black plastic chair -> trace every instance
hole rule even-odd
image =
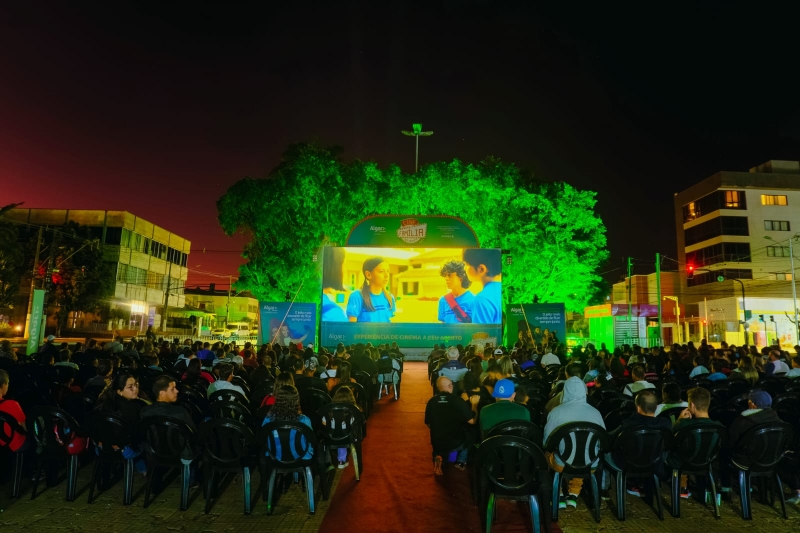
[[[673,407],[669,409],[663,410],[659,413],[658,417],[668,419],[673,425],[681,414],[686,408],[678,406],[679,407]]]
[[[79,425],[69,414],[58,408],[49,406],[41,406],[33,409],[27,414],[28,431],[36,441],[37,452],[38,456],[34,476],[31,499],[36,497],[39,478],[46,461],[59,461],[67,459],[68,467],[66,501],[70,502],[75,500],[79,455],[67,453],[67,444],[74,438],[83,436]]]
[[[605,429],[601,425],[585,422],[574,422],[560,426],[549,436],[545,446],[546,451],[550,452],[564,464],[562,472],[554,471],[552,490],[552,515],[554,521],[558,521],[559,499],[562,481],[572,478],[589,478],[591,482],[595,519],[599,524],[600,518],[600,495],[597,484],[597,480],[594,474],[602,455],[608,448],[608,437]]]
[[[725,406],[716,407],[709,410],[709,418],[720,423],[726,427],[730,427],[733,422],[741,413],[745,409],[739,409],[738,407],[734,407],[729,404]]]
[[[88,425],[88,432],[93,443],[97,448],[95,454],[95,462],[89,490],[88,503],[93,503],[95,487],[101,488],[100,482],[103,466],[122,463],[124,467],[123,481],[124,485],[123,498],[123,505],[130,505],[132,500],[134,475],[134,458],[125,459],[122,454],[122,450],[127,446],[134,447],[135,425],[121,416],[96,410],[90,417]]]
[[[274,389],[274,380],[265,380],[257,384],[252,390],[250,406],[251,410],[258,410],[261,406],[261,404],[265,397],[272,393]]]
[[[332,402],[331,397],[325,392],[318,389],[310,388],[305,388],[299,391],[301,412],[310,418],[317,429],[319,421],[316,414],[322,407]],[[263,421],[263,416],[261,420]]]
[[[220,390],[217,390],[208,396],[208,400],[212,403],[222,401],[226,402],[229,401],[236,401],[246,406],[249,403],[246,397],[237,391],[232,389],[224,389]]]
[[[211,404],[213,418],[218,419],[223,419],[234,420],[242,423],[251,429],[255,428],[255,419],[246,406],[236,401],[216,401]]]
[[[629,475],[639,478],[650,479],[653,483],[653,491],[651,495],[655,498],[657,513],[660,520],[664,520],[661,498],[658,490],[660,485],[657,469],[664,455],[664,451],[670,447],[672,440],[672,433],[669,429],[639,426],[626,429],[617,435],[612,446],[612,453],[617,453],[625,457],[624,465],[614,469],[611,464],[606,461],[606,466],[616,474],[617,519],[621,521],[625,520],[625,506],[626,480]]]
[[[357,405],[360,407],[366,419],[369,417],[369,401],[368,394],[362,386],[357,383],[350,382],[348,383],[340,383],[333,387],[330,392],[331,399],[333,398],[338,390],[343,387],[348,387],[352,390],[356,400]]]
[[[785,498],[779,473],[777,467],[789,449],[789,444],[793,441],[794,431],[792,426],[784,422],[773,422],[754,427],[741,436],[733,451],[734,457],[731,465],[738,471],[742,516],[746,520],[752,520],[752,514],[750,497],[751,479],[755,477],[768,477],[774,480],[780,499],[783,517],[787,518]]]
[[[0,448],[8,446],[18,434],[27,434],[25,428],[19,424],[17,420],[11,415],[5,412],[0,412]],[[23,452],[12,452],[9,450],[13,457],[13,477],[11,498],[20,498],[23,465]]]
[[[245,424],[237,420],[224,418],[217,418],[204,422],[199,429],[199,440],[204,450],[205,494],[205,514],[209,513],[215,493],[214,479],[217,472],[233,472],[242,474],[244,497],[244,514],[251,514],[251,471],[258,466],[256,441],[253,431]]]
[[[751,390],[763,390],[770,394],[771,398],[775,398],[779,395],[784,392],[785,384],[783,381],[777,378],[764,376]]]
[[[499,423],[491,427],[486,434],[486,439],[496,436],[505,435],[510,436],[514,436],[528,440],[535,443],[539,443],[543,441],[543,432],[540,426],[533,423],[522,420],[508,420]]]
[[[785,410],[783,409],[800,411],[800,393],[796,392],[785,392],[774,398],[772,405],[772,409],[777,410]]]
[[[360,476],[363,471],[363,456],[362,451],[363,429],[366,424],[363,414],[354,406],[341,403],[330,403],[320,408],[316,415],[320,422],[319,433],[321,437],[320,441],[325,452],[345,448],[350,450],[355,474],[356,481],[360,481]]]
[[[352,374],[353,379],[364,388],[367,393],[369,399],[370,405],[370,412],[372,409],[372,404],[375,400],[375,384],[373,381],[372,375],[362,370],[352,371]]]
[[[626,404],[626,406],[621,408],[615,409],[604,416],[604,425],[610,432],[620,427],[623,421],[633,415],[636,411],[630,407],[630,404]]]
[[[260,453],[263,458],[261,462],[261,475],[262,481],[268,478],[267,509],[267,515],[273,514],[274,494],[277,474],[300,473],[305,480],[308,502],[309,514],[315,514],[315,498],[314,479],[316,474],[323,471],[320,467],[320,459],[323,455],[318,453],[319,443],[314,431],[303,423],[292,421],[275,421],[263,426],[259,433],[259,445]],[[324,480],[320,484],[323,490],[323,499],[327,499],[327,495]],[[275,457],[277,449],[281,449],[281,457]]]
[[[480,508],[486,510],[485,518],[486,532],[490,533],[492,524],[496,515],[496,500],[505,498],[516,500],[526,498],[530,509],[534,533],[540,533],[539,494],[544,492],[546,502],[546,490],[549,482],[548,465],[542,450],[532,441],[513,435],[497,435],[483,441],[479,449],[478,462],[481,474],[481,483],[485,488],[485,496]]]
[[[397,387],[394,386],[394,377],[399,376],[397,371],[393,366],[391,358],[380,358],[376,363],[378,371],[377,378],[379,383],[378,394],[378,400],[380,400],[384,392],[388,394],[390,385],[392,387],[396,401],[398,398],[398,392]]]
[[[184,511],[188,508],[189,500],[190,476],[190,464],[183,464],[182,457],[190,455],[193,460],[197,454],[195,450],[196,441],[194,433],[189,426],[174,418],[159,416],[145,417],[141,422],[140,429],[143,439],[143,447],[146,455],[148,470],[148,476],[145,492],[144,508],[148,508],[156,468],[161,467],[169,469],[180,468],[182,477],[180,510]]]
[[[672,514],[675,518],[680,518],[680,477],[685,474],[697,477],[706,477],[712,494],[715,517],[720,518],[719,508],[717,500],[716,486],[713,474],[713,464],[727,439],[727,429],[716,425],[695,425],[680,430],[674,435],[672,448],[669,452],[669,463],[673,466],[671,480]]]
[[[241,376],[237,376],[233,376],[231,380],[231,384],[239,386],[245,392],[245,396],[248,397],[252,394],[249,386],[245,379]]]

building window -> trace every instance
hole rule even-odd
[[[790,231],[790,225],[789,221],[782,221],[764,220],[765,230],[770,231]]]
[[[745,217],[721,216],[702,223],[684,230],[685,238],[685,245],[688,246],[723,235],[748,236],[749,232],[748,219]]]
[[[419,282],[402,282],[402,295],[419,295]]]
[[[117,266],[117,272],[116,281],[126,283],[128,276],[128,264],[119,263]]]
[[[701,198],[687,204],[683,206],[684,223],[710,214],[721,209],[733,209],[746,210],[746,196],[744,191],[728,190],[718,190]]]
[[[784,281],[791,281],[792,279],[792,274],[790,273],[775,273],[774,276],[775,276],[775,280]]]
[[[725,242],[705,247],[686,254],[685,260],[687,264],[692,264],[696,268],[726,262],[751,262],[749,243],[737,243]]]
[[[729,190],[725,192],[725,207],[727,208],[736,209],[740,208],[740,198],[741,194],[740,191],[733,191]]]
[[[752,270],[748,269],[722,269],[714,271],[695,274],[693,278],[687,280],[687,285],[691,287],[701,285],[718,282],[718,277],[722,276],[725,280],[740,279],[753,279]]]
[[[116,227],[107,227],[106,230],[105,240],[105,244],[110,245],[120,245],[122,236],[123,229]]]
[[[767,257],[790,257],[790,248],[782,246],[767,246]]]
[[[131,231],[123,228],[122,230],[121,237],[120,246],[128,247],[130,246],[131,236]]]
[[[787,199],[787,195],[761,195],[761,205],[769,205],[784,206],[788,205]]]

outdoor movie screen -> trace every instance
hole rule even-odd
[[[402,248],[326,247],[323,252],[321,321],[322,325],[322,344],[327,346],[345,343],[371,342],[375,344],[394,342],[407,347],[426,347],[443,342],[466,344],[497,344],[502,322],[502,263],[500,250],[471,248]]]

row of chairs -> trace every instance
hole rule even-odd
[[[561,426],[549,438],[543,450],[539,445],[541,441],[541,429],[531,423],[520,421],[506,421],[492,428],[480,444],[472,472],[473,496],[484,513],[486,529],[488,533],[496,514],[495,501],[500,498],[528,499],[535,533],[540,531],[540,501],[551,502],[551,519],[558,522],[559,500],[563,483],[572,478],[584,478],[590,480],[595,520],[600,522],[600,496],[597,479],[603,468],[612,468],[602,460],[606,452],[621,454],[627,458],[623,469],[611,469],[616,477],[616,496],[617,518],[625,521],[625,487],[628,476],[650,479],[650,497],[654,499],[658,516],[663,521],[663,511],[659,489],[661,483],[657,469],[665,452],[669,451],[679,467],[670,471],[672,515],[680,518],[680,477],[684,474],[707,478],[713,501],[715,517],[720,518],[715,489],[714,466],[726,444],[726,431],[718,426],[697,426],[683,429],[673,436],[669,430],[640,427],[630,428],[617,436],[612,446],[605,430],[598,425],[578,422]],[[761,477],[775,482],[780,499],[783,517],[788,518],[779,471],[791,470],[796,473],[798,469],[797,459],[787,455],[788,450],[797,451],[797,433],[791,425],[781,422],[755,427],[744,435],[736,450],[746,455],[744,464],[731,463],[731,468],[738,473],[742,514],[744,519],[752,519],[750,495],[751,479]],[[562,472],[551,472],[544,451],[553,453],[564,466]],[[549,518],[545,512],[545,525],[549,528]]]
[[[340,448],[350,448],[357,481],[364,468],[361,448],[366,422],[360,411],[351,405],[329,403],[320,408],[312,418],[321,422],[313,429],[295,422],[273,422],[256,430],[239,420],[226,417],[208,419],[201,424],[196,435],[188,426],[174,419],[163,417],[147,417],[138,426],[117,415],[94,410],[84,427],[66,412],[51,406],[36,407],[28,413],[28,429],[35,440],[37,456],[31,499],[36,497],[40,475],[47,461],[68,462],[66,500],[75,500],[79,455],[70,455],[63,444],[78,436],[91,438],[90,452],[96,457],[89,493],[89,503],[94,500],[95,488],[101,488],[103,473],[109,466],[121,464],[123,468],[123,505],[130,505],[133,496],[134,458],[126,458],[119,452],[126,447],[134,448],[140,441],[149,471],[144,496],[144,508],[149,505],[157,469],[179,469],[182,477],[180,510],[188,509],[190,466],[183,459],[204,457],[206,514],[216,494],[214,479],[218,473],[237,472],[243,476],[245,514],[251,513],[250,481],[251,471],[256,467],[260,468],[262,484],[269,479],[267,489],[262,491],[268,504],[268,513],[272,513],[276,474],[301,473],[306,485],[310,513],[315,511],[314,479],[319,477],[323,500],[328,497],[330,451]],[[12,490],[12,498],[20,497],[23,453],[18,451],[13,459],[14,468]],[[7,423],[11,434],[2,436],[3,443],[10,442],[16,433],[27,433],[12,416],[0,412],[0,424]],[[274,450],[293,451],[276,458]]]

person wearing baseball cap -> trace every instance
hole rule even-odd
[[[770,394],[763,390],[757,389],[749,392],[747,397],[748,401],[748,409],[742,412],[732,423],[729,429],[729,441],[732,449],[737,451],[737,446],[743,435],[756,426],[763,424],[781,421],[776,412],[771,408],[772,404],[772,398]],[[734,453],[734,460],[738,462],[738,460],[747,461],[746,455],[739,456],[739,454]]]
[[[485,436],[490,429],[499,423],[510,420],[519,420],[530,421],[530,412],[525,406],[514,402],[515,394],[515,383],[508,379],[500,379],[495,384],[491,395],[496,399],[495,403],[487,405],[480,410],[479,415],[480,429]]]

